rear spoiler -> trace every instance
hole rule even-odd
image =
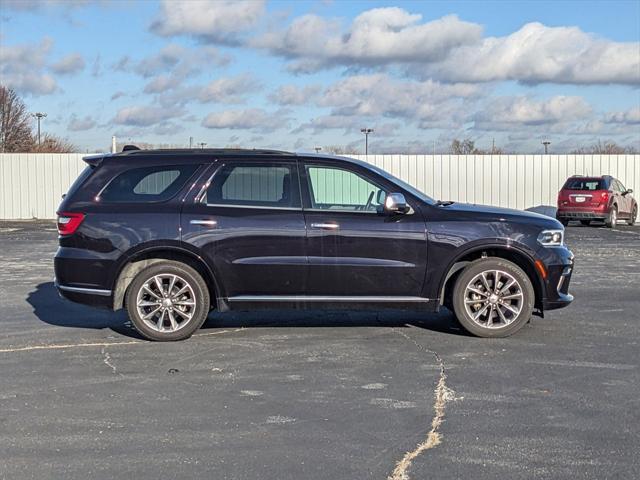
[[[98,154],[85,156],[83,157],[83,161],[87,163],[90,166],[95,167],[99,166],[106,157],[112,156],[112,154],[106,153],[101,153],[103,154]]]

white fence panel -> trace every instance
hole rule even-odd
[[[542,206],[555,206],[557,192],[568,176],[577,174],[586,175],[614,175],[628,188],[632,188],[640,193],[640,155],[466,155],[361,155],[352,157],[371,163],[388,171],[435,198],[523,209]],[[83,154],[0,154],[0,219],[10,219],[55,218],[55,212],[63,194],[84,167]]]

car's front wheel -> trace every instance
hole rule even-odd
[[[135,276],[126,292],[125,303],[129,317],[140,334],[149,339],[157,341],[174,341],[188,338],[201,327],[208,315],[210,303],[208,288],[201,275],[188,265],[178,262],[164,260],[146,267]]]
[[[485,337],[505,337],[513,334],[522,328],[531,318],[535,300],[535,293],[530,279],[522,269],[510,261],[499,258],[482,258],[469,264],[458,278],[455,285],[453,295],[453,305],[456,316],[465,329],[476,336]]]

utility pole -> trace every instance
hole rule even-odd
[[[189,139],[189,148],[192,149],[193,147],[193,136],[190,136]]]
[[[365,155],[368,155],[368,136],[369,134],[374,132],[374,130],[370,128],[362,128],[361,131],[365,136]]]
[[[541,143],[544,145],[544,151],[545,155],[548,154],[548,147],[551,143],[550,141],[546,140]]]
[[[40,146],[41,142],[41,129],[40,125],[41,123],[41,119],[47,117],[47,113],[37,112],[31,115],[37,119],[37,130],[38,146]]]
[[[111,153],[116,153],[117,151],[117,140],[115,135],[113,135],[112,138]]]

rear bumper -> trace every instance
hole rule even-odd
[[[607,218],[607,214],[602,212],[586,211],[558,211],[555,217],[559,219],[576,220],[581,220],[585,219],[592,220],[604,220]]]
[[[112,304],[112,291],[100,289],[69,285],[62,285],[54,277],[54,284],[60,296],[65,299],[75,303],[79,303],[96,307],[107,308],[111,308]]]

